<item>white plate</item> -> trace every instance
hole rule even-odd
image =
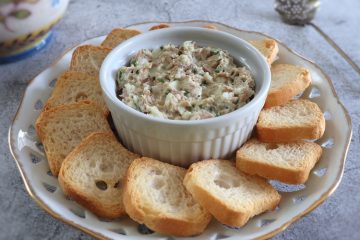
[[[323,146],[323,157],[311,172],[309,179],[305,185],[293,186],[272,182],[281,192],[282,200],[279,206],[276,210],[254,217],[243,228],[235,229],[224,226],[213,220],[204,233],[191,239],[240,239],[268,238],[286,229],[289,225],[321,204],[337,187],[341,180],[347,152],[351,137],[351,120],[346,110],[340,102],[329,79],[317,65],[293,52],[283,44],[280,43],[280,50],[278,62],[295,64],[306,67],[310,70],[313,80],[312,85],[303,93],[303,98],[308,98],[317,103],[325,114],[326,122],[326,130],[324,136],[317,142]],[[59,187],[57,179],[51,175],[48,164],[41,145],[38,141],[34,128],[34,124],[44,104],[50,95],[57,77],[68,69],[73,49],[68,52],[57,62],[48,68],[31,81],[27,88],[23,99],[9,131],[9,145],[25,184],[27,190],[34,200],[51,215],[97,238],[122,239],[136,239],[140,237],[148,239],[169,238],[155,233],[145,235],[138,232],[138,225],[127,217],[112,221],[100,219],[74,202],[66,198]],[[264,38],[264,34],[236,29],[219,23],[213,23],[220,31],[225,31],[247,40]],[[133,25],[128,27],[143,31],[147,31],[152,26],[158,23],[153,22]],[[210,22],[196,21],[170,24],[173,26],[201,26]],[[87,41],[82,44],[99,45],[106,36],[101,36]]]

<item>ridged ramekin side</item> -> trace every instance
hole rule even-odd
[[[189,138],[185,141],[179,141],[176,134],[172,133],[171,126],[159,129],[156,135],[157,131],[152,131],[152,136],[146,133],[147,129],[155,127],[144,124],[134,124],[126,118],[126,114],[120,114],[115,111],[112,114],[113,120],[122,142],[128,149],[141,155],[158,159],[162,161],[181,166],[186,167],[195,162],[200,160],[211,159],[224,159],[232,157],[234,153],[250,136],[257,119],[260,110],[256,109],[249,115],[238,120],[227,126],[215,125],[211,129],[207,129],[207,135],[203,134],[202,139],[193,139]],[[183,129],[183,134],[191,134],[190,130],[185,125]],[[164,130],[168,135],[167,139],[162,139]]]

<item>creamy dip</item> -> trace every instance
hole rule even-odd
[[[128,65],[120,68],[117,77],[117,90],[119,99],[129,106],[146,114],[167,119],[190,120],[196,120],[210,118],[226,114],[239,108],[245,104],[254,96],[255,82],[249,70],[244,66],[237,65],[227,51],[216,48],[198,46],[194,41],[187,41],[179,46],[168,44],[154,50],[144,49],[138,52],[130,61]]]

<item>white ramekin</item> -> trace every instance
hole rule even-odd
[[[245,41],[228,33],[207,29],[191,27],[176,27],[143,33],[124,42],[110,52],[103,63],[100,72],[100,83],[106,103],[111,113],[117,131],[124,145],[133,151],[144,156],[152,157],[162,161],[185,167],[196,161],[213,158],[228,158],[248,139],[256,123],[260,111],[264,104],[270,84],[270,69],[264,57],[253,47]],[[144,114],[131,108],[116,97],[116,74],[119,68],[128,63],[131,56],[140,50],[157,48],[165,44],[172,43],[178,45],[188,40],[192,40],[203,46],[211,46],[226,50],[237,60],[247,65],[256,81],[256,91],[255,96],[249,103],[235,111],[215,118],[200,120],[173,120],[163,119]]]

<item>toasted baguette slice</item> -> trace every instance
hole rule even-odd
[[[85,73],[79,72],[69,71],[64,73],[58,78],[53,92],[51,96],[45,105],[44,109],[48,110],[54,107],[64,104],[77,102],[85,100],[90,100],[98,104],[102,108],[104,113],[107,114],[108,112],[104,99],[103,99],[100,85],[98,77],[89,75]]]
[[[170,26],[171,25],[164,23],[160,23],[162,24],[155,25],[153,26],[149,29],[150,31],[155,30],[166,28],[169,28]]]
[[[323,135],[325,128],[325,120],[323,114],[317,104],[307,100],[302,99],[300,100],[293,100],[283,106],[276,106],[271,108],[263,109],[260,113],[256,127],[259,140],[264,142],[283,143],[292,142],[305,139],[318,139]]]
[[[271,68],[271,84],[267,98],[264,107],[270,107],[274,106],[283,105],[290,101],[292,98],[301,93],[311,84],[311,78],[310,73],[307,69],[293,65],[287,64],[274,64]]]
[[[70,70],[72,71],[83,72],[95,77],[98,77],[99,72],[101,65],[103,61],[107,55],[111,50],[112,49],[98,46],[87,45],[84,45],[75,49],[73,53],[70,65]]]
[[[252,175],[257,175],[269,179],[277,180],[285,183],[294,184],[301,184],[306,182],[311,170],[320,158],[322,153],[322,148],[318,144],[311,142],[299,141],[299,142],[284,144],[263,143],[255,139],[251,139],[237,151],[236,158],[236,166],[239,170]]]
[[[266,39],[260,40],[256,40],[248,41],[263,54],[267,61],[270,66],[277,58],[277,55],[279,51],[278,45],[276,41],[272,39],[264,38]]]
[[[122,200],[123,189],[122,182],[126,172],[131,163],[134,159],[139,158],[139,155],[130,152],[120,144],[111,132],[107,133],[93,133],[83,140],[66,158],[62,164],[60,171],[58,180],[65,194],[69,196],[77,202],[87,208],[95,214],[101,217],[108,218],[116,218],[122,216],[125,212]]]
[[[133,161],[127,172],[123,197],[124,206],[127,213],[132,219],[142,224],[159,233],[180,236],[190,236],[203,232],[211,219],[211,215],[194,200],[190,193],[188,193],[182,183],[186,172],[185,169],[152,159],[143,157]]]
[[[128,39],[141,33],[141,32],[137,30],[129,29],[117,28],[119,29],[114,29],[108,34],[106,38],[101,44],[101,46],[109,48],[114,48],[124,41]]]
[[[111,131],[106,118],[101,108],[95,103],[88,101],[81,102],[62,105],[41,113],[36,122],[36,130],[39,137],[44,146],[45,151],[50,167],[51,172],[57,177],[62,163],[65,158],[80,142],[84,138],[94,132],[107,132]]]
[[[250,218],[263,212],[274,209],[280,201],[281,197],[275,189],[262,178],[255,176],[251,176],[241,172],[236,168],[234,163],[228,160],[204,160],[191,165],[184,179],[184,184],[188,190],[198,202],[214,216],[221,223],[234,227],[240,227],[246,224]]]

